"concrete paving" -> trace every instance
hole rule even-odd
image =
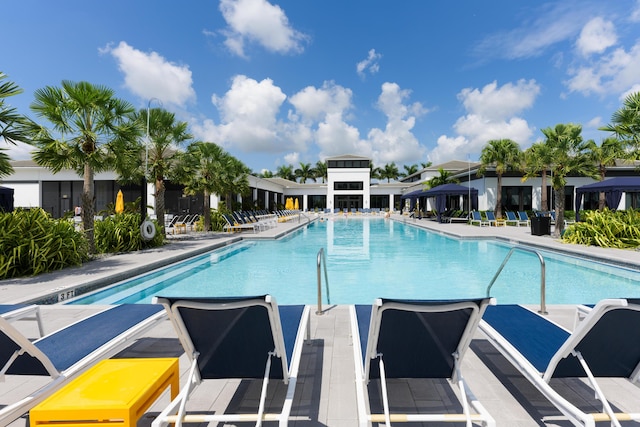
[[[357,425],[356,396],[353,354],[347,305],[323,307],[323,315],[311,315],[311,338],[304,347],[290,425],[303,427],[320,426],[350,427]],[[53,302],[70,297],[91,287],[102,286],[159,266],[235,242],[244,238],[277,238],[305,225],[312,215],[305,215],[286,223],[279,223],[277,228],[256,233],[210,233],[203,235],[172,236],[169,243],[162,248],[135,253],[102,257],[83,266],[36,277],[0,281],[0,300],[4,303],[31,302]],[[560,415],[547,401],[498,354],[478,332],[463,362],[463,373],[472,390],[496,420],[498,426],[567,426],[568,422],[542,418]],[[505,241],[565,251],[581,256],[594,257],[640,269],[640,252],[574,246],[563,244],[548,236],[533,236],[527,227],[480,227],[463,224],[444,224],[394,215],[392,219],[460,238],[494,238]],[[404,410],[427,407],[447,412],[460,410],[459,405],[446,382],[432,381],[425,382],[395,381],[390,384],[391,404]],[[254,381],[227,381],[218,380],[204,382],[193,394],[194,410],[223,412],[226,408],[239,409],[254,401],[260,385]],[[166,321],[153,329],[117,357],[180,357],[183,384],[185,378],[187,361],[170,323]],[[67,306],[53,304],[40,306],[47,333],[70,323],[102,308],[95,306]],[[603,386],[617,408],[640,410],[640,392],[635,385],[625,380],[605,380]],[[0,384],[0,404],[5,404],[43,383],[43,378],[6,376],[6,382]],[[549,318],[570,329],[574,326],[575,306],[548,306]],[[584,406],[598,406],[581,381],[569,381],[562,384]],[[139,422],[138,426],[148,426],[157,412],[169,401],[165,394]],[[29,337],[37,337],[35,322],[21,321],[16,324]],[[379,405],[378,385],[372,383],[369,388],[373,406]],[[272,381],[274,398],[282,394],[282,385]],[[26,426],[27,418],[23,417],[10,426]],[[251,424],[224,424],[243,426]]]

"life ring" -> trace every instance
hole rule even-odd
[[[156,229],[155,225],[152,221],[146,220],[140,226],[141,235],[144,241],[149,241],[153,239],[155,237],[156,233]]]

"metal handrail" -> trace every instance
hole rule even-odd
[[[519,246],[514,246],[516,247],[511,248],[503,261],[501,265],[488,286],[486,291],[487,297],[489,297],[491,288],[499,275],[515,250],[521,250],[526,252],[530,252],[536,254],[540,262],[541,269],[540,286],[540,308],[539,313],[544,314],[549,314],[546,310],[546,278],[545,280],[546,269],[545,262],[543,258],[540,253],[533,249],[528,248]]]
[[[325,265],[324,266],[324,271],[326,290],[327,299],[327,303],[330,304],[329,286],[328,279],[327,271],[326,258],[323,247],[322,249],[321,247],[317,255],[317,308],[316,315],[323,315],[322,307],[322,303],[321,268],[321,264]]]

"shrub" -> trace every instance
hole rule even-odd
[[[143,241],[140,229],[140,218],[139,214],[125,213],[107,217],[105,219],[95,222],[95,237],[96,251],[99,253],[113,253],[134,251],[146,248],[162,246],[164,243],[164,237],[161,233],[157,222],[153,220],[156,230],[155,237],[149,241]]]
[[[569,243],[581,244],[613,248],[634,248],[640,246],[640,214],[632,209],[614,212],[607,209],[603,211],[586,211],[582,217],[582,222],[577,223],[568,227],[563,235],[563,241]]]
[[[57,220],[53,219],[43,209],[38,208],[29,210],[19,210],[9,213],[0,213],[0,279],[40,274],[51,271],[58,270],[74,265],[80,265],[85,261],[89,259],[87,243],[82,233],[76,230],[73,223],[65,219]]]

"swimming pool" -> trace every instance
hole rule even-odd
[[[325,249],[329,287],[329,302],[323,278],[323,304],[370,304],[376,297],[397,298],[439,299],[481,297],[512,246],[492,240],[460,240],[401,223],[377,218],[363,217],[316,222],[278,241],[241,242],[72,300],[69,304],[98,304],[149,303],[153,296],[225,296],[273,294],[280,304],[315,304],[317,300],[317,255],[321,247]],[[546,261],[546,298],[548,304],[594,303],[603,298],[616,297],[640,297],[640,272],[545,251],[539,251]],[[535,254],[516,250],[494,285],[491,293],[501,303],[540,304],[540,264]]]

